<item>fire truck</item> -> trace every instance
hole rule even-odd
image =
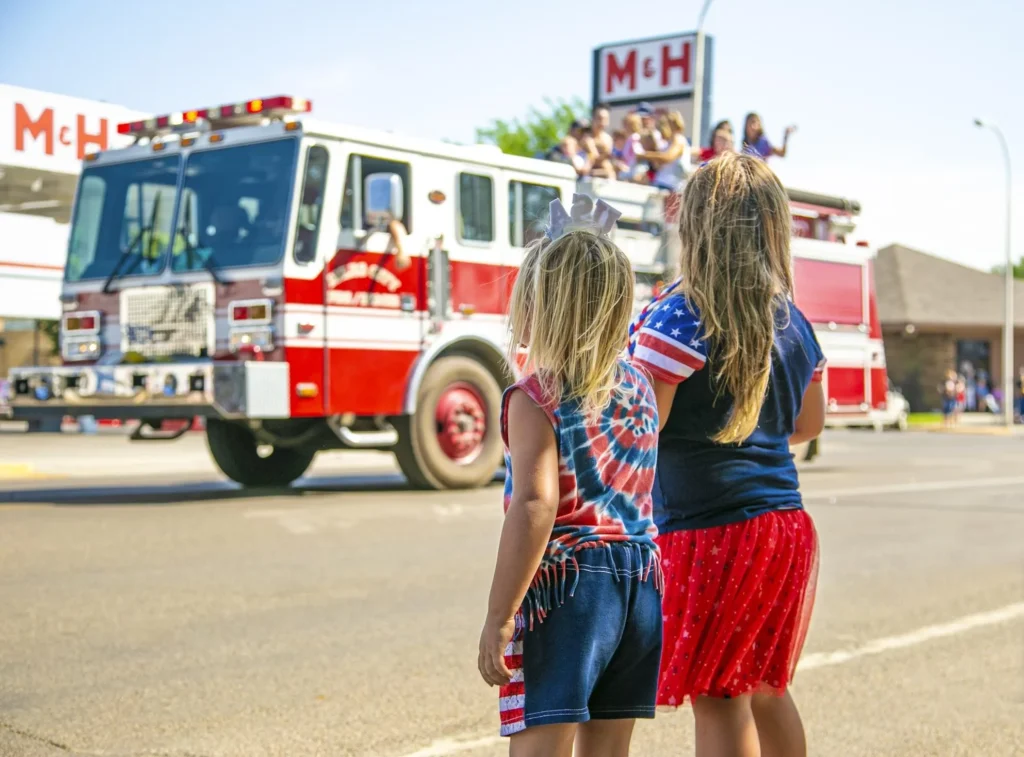
[[[525,246],[542,234],[550,200],[580,191],[605,199],[623,212],[614,237],[635,263],[639,307],[663,281],[672,250],[678,196],[623,182],[579,182],[570,166],[503,154],[495,147],[450,145],[313,121],[309,100],[280,96],[170,114],[117,127],[133,145],[86,156],[77,189],[61,296],[60,367],[29,367],[12,370],[11,404],[15,418],[81,417],[138,421],[133,440],[170,440],[184,433],[183,419],[204,418],[209,451],[225,476],[245,486],[282,486],[302,476],[319,450],[332,449],[388,450],[414,488],[474,488],[492,480],[503,459],[497,420],[501,393],[511,380],[504,356],[507,301]],[[870,249],[844,243],[860,208],[844,199],[791,191],[797,301],[817,327],[829,363],[826,384],[832,414],[865,415],[885,402],[886,376],[874,297]]]

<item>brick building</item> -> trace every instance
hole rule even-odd
[[[992,388],[1002,387],[1002,334],[1004,318],[1004,277],[961,265],[899,245],[893,245],[879,250],[875,268],[878,304],[890,379],[901,389],[915,411],[933,410],[939,405],[938,388],[947,370],[970,363],[976,371],[989,373]],[[1015,293],[1015,360],[1019,366],[1011,366],[1012,372],[1024,364],[1024,281],[1017,281]]]

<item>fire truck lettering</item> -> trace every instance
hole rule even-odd
[[[682,53],[680,57],[672,57],[670,48],[667,44],[662,46],[661,79],[661,86],[666,87],[669,85],[670,73],[673,68],[677,68],[681,69],[682,75],[682,83],[686,84],[690,82],[690,57],[691,50],[689,42],[684,42],[682,46]]]
[[[43,136],[45,140],[45,151],[47,155],[54,155],[54,116],[52,107],[43,110],[38,119],[32,119],[22,104],[15,102],[15,150],[21,152],[25,151],[26,131],[32,140],[37,140]]]
[[[616,88],[615,81],[620,85],[628,80],[628,90],[633,92],[636,88],[637,60],[637,50],[632,50],[628,54],[624,63],[620,64],[615,54],[609,51],[606,56],[606,76],[605,93],[612,93]]]
[[[329,304],[341,306],[375,307],[393,309],[399,309],[401,305],[401,297],[395,294],[385,293],[371,293],[364,291],[335,290],[327,292],[327,299]]]
[[[326,274],[328,288],[333,289],[339,285],[348,281],[364,279],[374,280],[390,292],[397,292],[401,287],[401,280],[391,272],[377,264],[369,264],[364,261],[356,261],[345,265]]]

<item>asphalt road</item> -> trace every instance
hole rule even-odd
[[[0,525],[0,755],[47,757],[78,755],[197,757],[341,755],[399,757],[489,756],[506,753],[497,731],[496,696],[475,672],[476,646],[501,518],[500,489],[453,493],[408,492],[385,456],[326,457],[299,489],[251,495],[217,480],[198,438],[140,448],[109,438],[0,436]],[[806,718],[812,754],[849,756],[1024,755],[1024,438],[856,432],[829,434],[824,458],[803,473],[804,489],[822,539],[822,572],[804,664],[793,690]],[[684,709],[637,727],[635,755],[692,754],[692,720]]]

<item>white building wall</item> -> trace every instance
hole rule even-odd
[[[0,214],[0,319],[34,319],[56,320],[61,312],[59,297],[68,240],[68,226],[47,218],[18,214]]]

